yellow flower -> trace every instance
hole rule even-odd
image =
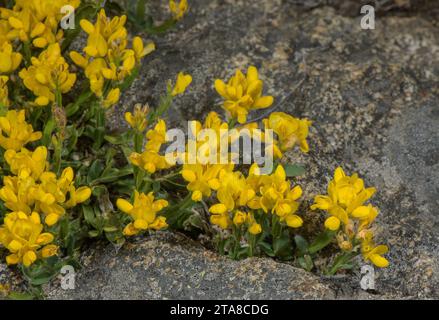
[[[111,89],[106,98],[103,102],[103,104],[104,108],[108,108],[114,105],[119,101],[120,97],[120,90],[119,88],[118,88]]]
[[[22,110],[18,112],[14,110],[9,110],[5,117],[0,117],[0,145],[2,148],[7,150],[10,149],[17,151],[19,151],[22,147],[28,143],[41,139],[43,133],[39,132],[34,132],[32,126],[25,121],[25,112],[26,111]]]
[[[0,190],[0,198],[4,203],[7,208],[13,211],[22,211],[28,214],[32,212],[31,206],[33,206],[35,202],[29,193],[29,189],[36,184],[35,180],[31,176],[25,177],[16,177],[6,176],[3,180],[3,186]]]
[[[123,199],[118,199],[116,205],[121,211],[127,214],[132,218],[133,222],[127,225],[124,230],[124,234],[127,236],[135,235],[142,231],[145,231],[151,229],[158,230],[166,228],[167,226],[165,217],[157,216],[157,213],[161,211],[164,208],[168,206],[168,202],[165,200],[155,200],[152,192],[146,195],[135,190],[133,204]]]
[[[228,229],[230,227],[231,223],[230,217],[229,216],[226,212],[215,214],[214,213],[215,211],[211,206],[210,211],[212,214],[210,217],[210,221],[212,224],[217,226],[224,230]]]
[[[22,59],[22,55],[19,53],[13,52],[13,49],[11,44],[6,42],[1,46],[0,47],[0,74],[8,74],[14,71],[18,68],[21,63]]]
[[[62,40],[63,36],[63,31],[58,25],[65,14],[61,13],[61,8],[68,4],[78,9],[81,0],[52,0],[48,1],[34,0],[16,0],[12,9],[0,8],[1,16],[8,24],[4,30],[8,39],[31,43],[38,48],[44,48],[49,45]]]
[[[37,260],[39,255],[43,258],[55,255],[57,252],[57,247],[50,243],[54,241],[54,236],[50,233],[42,233],[43,227],[38,213],[34,212],[29,215],[23,212],[13,212],[6,215],[3,226],[0,229],[0,242],[10,253],[6,258],[6,262],[9,264],[17,264],[21,263],[28,268],[31,265]]]
[[[382,256],[384,254],[388,252],[388,247],[384,245],[380,245],[376,246],[373,241],[373,236],[372,232],[368,232],[362,241],[361,246],[363,257],[366,261],[370,261],[376,266],[380,268],[386,268],[389,264],[388,260]]]
[[[32,64],[29,68],[21,70],[19,75],[26,87],[33,92],[36,97],[35,104],[39,106],[44,106],[55,101],[56,94],[57,92],[66,93],[70,91],[76,81],[76,74],[69,72],[69,67],[64,58],[62,57],[60,45],[57,43],[51,45],[44,51],[40,54],[38,58],[35,57],[31,58]]]
[[[249,228],[248,230],[250,234],[255,235],[260,234],[262,232],[262,228],[260,224],[256,223],[253,223]]]
[[[73,207],[88,200],[91,195],[91,189],[87,187],[81,187],[76,189],[74,185],[74,173],[72,168],[69,167],[64,169],[60,177],[58,179],[55,174],[51,172],[45,172],[39,177],[40,183],[30,188],[29,192],[36,204],[36,208],[45,214],[45,223],[49,226],[56,224],[59,220],[61,216],[65,215],[65,210]]]
[[[197,190],[195,190],[192,194],[191,199],[196,202],[198,202],[202,201],[203,197],[203,195],[201,191]]]
[[[135,53],[136,60],[139,62],[143,57],[149,54],[155,50],[155,44],[152,42],[148,43],[145,48],[142,39],[139,37],[134,37],[133,40],[133,49]]]
[[[4,155],[5,160],[8,164],[12,173],[18,176],[23,177],[32,176],[36,180],[38,179],[48,166],[47,159],[47,150],[45,146],[41,146],[37,148],[32,152],[24,148],[18,153],[12,149],[7,150]]]
[[[235,226],[239,226],[245,223],[247,219],[247,214],[239,210],[237,210],[234,215],[233,222]]]
[[[158,119],[157,123],[154,128],[155,129],[149,130],[146,134],[147,141],[146,145],[146,149],[149,150],[159,152],[162,144],[166,143],[166,124],[164,120],[160,119]]]
[[[212,190],[217,190],[220,186],[219,175],[221,170],[225,169],[230,171],[232,167],[231,165],[225,165],[215,164],[211,165],[191,164],[183,164],[182,176],[184,180],[188,182],[187,189],[195,194],[197,199],[201,195],[204,197],[210,197]]]
[[[249,203],[249,206],[253,209],[257,209],[262,208],[266,213],[270,212],[277,215],[280,219],[280,221],[285,221],[289,227],[296,228],[302,226],[303,222],[302,218],[295,214],[299,207],[299,202],[296,201],[302,196],[302,190],[300,186],[291,187],[291,183],[287,180],[285,171],[282,165],[279,165],[272,175],[262,177],[260,182],[262,185],[259,190],[261,195]]]
[[[175,165],[167,161],[165,156],[159,154],[161,146],[165,142],[166,132],[166,123],[162,120],[159,119],[154,129],[148,131],[146,135],[148,140],[146,144],[145,149],[141,154],[133,152],[130,156],[130,160],[133,165],[138,167],[146,171],[151,174],[155,173],[157,170],[161,170],[170,168]]]
[[[264,120],[264,122],[266,129],[272,129],[279,138],[280,148],[281,151],[286,151],[292,149],[295,145],[299,145],[302,152],[308,152],[309,148],[308,144],[306,140],[309,132],[309,126],[313,123],[306,119],[298,119],[291,116],[285,113],[281,112],[274,112],[268,117],[270,118]]]
[[[185,74],[181,72],[180,72],[177,77],[176,85],[175,86],[172,92],[172,96],[176,96],[184,93],[187,87],[191,84],[192,80],[192,79],[191,75]]]
[[[229,212],[236,208],[246,206],[249,201],[252,200],[255,195],[255,191],[248,185],[245,178],[241,172],[235,172],[223,170],[219,174],[219,178],[220,186],[217,191],[217,195],[216,196],[220,203],[224,204]]]
[[[261,109],[270,107],[273,103],[273,96],[262,96],[263,84],[262,80],[259,79],[258,70],[252,66],[248,68],[247,75],[246,77],[240,70],[237,70],[235,76],[231,78],[226,85],[222,80],[217,79],[215,82],[215,90],[225,99],[223,107],[229,113],[232,118],[237,119],[239,123],[244,124],[247,120],[248,112],[254,109]]]
[[[340,166],[335,170],[333,180],[331,180],[328,186],[328,195],[319,195],[315,197],[314,203],[311,207],[312,210],[320,209],[328,212],[330,216],[325,220],[325,227],[332,231],[340,230],[337,235],[337,240],[341,249],[350,251],[359,243],[355,240],[361,240],[361,251],[365,260],[370,261],[375,265],[379,267],[387,267],[389,263],[382,255],[388,251],[388,247],[383,245],[375,246],[373,239],[373,234],[370,228],[372,223],[378,215],[378,209],[370,204],[364,204],[376,192],[375,188],[365,188],[363,180],[359,178],[357,174],[348,177]]]
[[[326,219],[324,224],[326,228],[332,231],[336,231],[339,229],[340,225],[340,220],[337,218],[333,216],[330,217]]]
[[[188,9],[188,4],[187,0],[180,0],[178,3],[174,0],[170,0],[169,3],[169,8],[174,17],[175,20],[179,20],[183,18]]]
[[[140,104],[136,104],[133,113],[129,112],[125,112],[125,118],[126,122],[130,125],[130,127],[141,133],[142,133],[146,130],[147,124],[147,116],[149,112],[149,106],[147,105],[143,106]]]
[[[221,169],[215,184],[219,183],[217,187],[216,197],[219,202],[210,207],[211,219],[212,224],[217,225],[221,228],[225,229],[229,227],[231,222],[229,215],[234,209],[246,206],[249,201],[255,196],[255,192],[246,182],[246,180],[242,173]],[[242,218],[242,214],[238,211],[235,215],[233,221],[236,225]]]
[[[342,168],[338,167],[334,173],[334,179],[328,184],[328,195],[319,195],[314,198],[314,203],[311,207],[312,210],[320,209],[328,212],[334,219],[331,219],[325,226],[335,228],[340,222],[347,226],[350,217],[360,220],[369,221],[374,214],[372,207],[366,207],[362,205],[376,192],[375,188],[365,188],[363,180],[359,178],[357,174],[353,174],[352,176],[346,176]],[[377,216],[375,215],[372,220]]]
[[[41,250],[41,254],[43,258],[48,258],[57,255],[59,247],[55,245],[47,245]]]
[[[64,215],[66,210],[86,201],[91,195],[91,189],[87,187],[81,187],[76,189],[74,185],[74,174],[73,169],[69,167],[64,170],[59,178],[52,172],[44,171],[46,166],[46,161],[47,151],[45,147],[39,147],[33,153],[24,149],[18,154],[13,151],[8,150],[5,156],[10,165],[13,172],[18,174],[18,176],[8,176],[4,177],[3,182],[4,186],[0,190],[0,197],[8,209],[15,211],[21,211],[29,215],[33,211],[37,211],[45,214],[45,223],[49,226],[56,224],[62,215]]]
[[[85,75],[90,82],[90,89],[98,98],[102,98],[105,93],[108,97],[103,100],[104,107],[109,107],[117,102],[119,98],[120,92],[115,89],[109,93],[104,92],[105,85],[108,81],[119,83],[132,73],[143,57],[155,50],[155,44],[149,43],[145,47],[140,37],[134,37],[132,45],[132,49],[128,49],[128,33],[125,27],[127,17],[124,15],[120,17],[114,17],[111,19],[107,18],[104,8],[99,13],[95,25],[89,21],[84,19],[80,21],[81,28],[88,34],[87,46],[83,49],[85,56],[75,51],[70,52],[70,57],[76,65],[84,69]]]

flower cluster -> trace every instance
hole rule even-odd
[[[266,129],[271,129],[278,136],[278,142],[275,146],[281,149],[276,151],[275,154],[287,151],[291,149],[296,145],[300,146],[301,151],[306,153],[310,150],[306,139],[309,133],[309,126],[313,123],[307,119],[299,119],[282,112],[273,112],[268,118],[263,120]]]
[[[26,44],[31,44],[37,48],[44,48],[51,44],[58,43],[63,39],[64,32],[59,24],[64,15],[60,9],[68,5],[77,9],[81,2],[80,0],[48,0],[44,1],[38,0],[16,0],[12,9],[0,8],[0,21],[2,32],[7,38],[13,41],[18,40]]]
[[[13,150],[7,150],[5,153],[5,159],[9,166],[14,176],[5,176],[3,179],[3,186],[0,190],[0,198],[5,204],[7,208],[13,211],[21,211],[29,214],[34,211],[43,213],[45,217],[45,223],[49,226],[56,224],[62,215],[64,215],[67,209],[74,207],[78,204],[88,200],[91,194],[90,188],[86,187],[81,187],[77,189],[74,184],[74,174],[73,169],[69,167],[64,170],[58,179],[55,173],[48,171],[47,164],[47,151],[46,147],[39,147],[33,152],[24,148],[18,153]]]
[[[260,175],[258,166],[255,163],[250,169],[249,175],[245,177],[239,172],[233,172],[221,171],[219,175],[219,186],[217,189],[216,197],[219,202],[210,207],[211,217],[211,223],[219,226],[223,229],[229,228],[232,222],[238,226],[242,224],[242,210],[251,211],[261,210],[266,214],[277,216],[281,222],[292,228],[298,228],[302,226],[303,222],[302,218],[296,214],[299,207],[298,200],[302,194],[302,190],[300,186],[291,187],[291,183],[286,178],[286,174],[282,165],[278,166],[273,174],[269,175]],[[247,217],[252,217],[251,212]]]
[[[338,231],[337,238],[340,248],[347,251],[354,250],[358,242],[360,242],[363,256],[365,260],[369,260],[378,267],[387,267],[389,263],[382,255],[388,251],[387,246],[383,245],[375,246],[373,239],[373,230],[371,226],[378,214],[378,209],[370,204],[364,204],[375,194],[376,190],[374,187],[366,188],[362,179],[356,174],[348,177],[340,166],[335,170],[333,180],[331,180],[328,186],[328,195],[319,195],[315,197],[314,203],[311,207],[312,210],[320,209],[326,211],[330,215],[325,222],[325,227],[330,230],[334,231]]]
[[[11,253],[7,258],[8,264],[23,263],[26,267],[35,262],[38,256],[45,258],[56,254],[58,248],[54,245],[48,245],[55,239],[51,233],[41,233],[44,228],[40,218],[40,213],[44,215],[44,221],[47,226],[53,226],[65,213],[67,209],[72,208],[88,199],[91,194],[91,188],[85,187],[75,188],[73,168],[67,167],[58,179],[56,174],[50,171],[47,160],[48,152],[46,147],[42,146],[38,147],[33,151],[26,149],[25,145],[29,142],[38,140],[41,136],[41,132],[33,132],[33,127],[25,122],[25,111],[9,110],[5,117],[0,117],[1,135],[0,145],[5,149],[4,159],[12,175],[3,177],[3,186],[0,190],[0,198],[11,212],[5,215],[4,224],[0,229],[0,241]]]
[[[38,258],[47,258],[56,255],[58,250],[58,246],[51,243],[55,240],[53,234],[47,232],[45,233],[42,232],[44,227],[41,222],[40,216],[36,211],[29,214],[20,211],[9,213],[4,220],[4,225],[0,227],[0,244],[9,250],[10,254],[6,258],[6,262],[10,265],[22,263],[24,266],[28,267],[34,263]]]
[[[325,269],[330,274],[351,266],[353,257],[360,254],[378,267],[386,267],[389,263],[383,256],[388,250],[387,245],[375,245],[372,224],[378,214],[378,209],[367,202],[375,192],[375,188],[366,188],[358,175],[346,176],[341,167],[337,169],[325,195],[316,196],[311,208],[325,210],[329,215],[324,224],[326,229],[310,243],[305,239],[301,228],[305,220],[301,211],[302,188],[290,179],[303,173],[301,165],[287,163],[283,154],[295,148],[306,154],[310,148],[307,140],[312,122],[306,118],[297,118],[282,112],[273,112],[252,122],[248,121],[250,111],[272,107],[275,98],[264,94],[263,83],[255,66],[248,67],[246,74],[238,70],[228,82],[217,79],[213,86],[223,99],[221,104],[226,113],[226,119],[216,112],[210,112],[204,121],[192,121],[188,129],[188,140],[170,151],[163,152],[168,141],[166,115],[175,99],[184,93],[193,80],[191,75],[180,72],[174,82],[170,81],[157,106],[136,104],[133,111],[125,114],[128,130],[116,134],[106,131],[107,110],[118,102],[124,89],[130,85],[139,72],[142,59],[156,49],[152,42],[145,45],[140,37],[131,37],[125,25],[130,23],[150,34],[161,33],[175,25],[188,11],[188,0],[169,0],[169,6],[172,16],[161,24],[138,10],[135,18],[131,9],[123,11],[129,15],[106,16],[106,1],[54,0],[15,0],[0,8],[0,161],[3,183],[0,187],[0,244],[7,254],[6,262],[11,265],[21,264],[32,283],[41,283],[53,276],[66,259],[74,258],[84,240],[92,238],[106,239],[120,246],[128,237],[168,228],[175,230],[183,229],[195,234],[205,231],[210,235],[219,252],[235,259],[261,254],[286,260],[294,260],[307,270],[311,270],[316,253],[336,239],[341,252],[331,268]],[[60,24],[65,17],[64,6],[77,9],[81,14],[80,27],[86,34],[86,44],[81,52],[71,51],[70,45],[78,33],[70,32],[66,38]],[[262,167],[258,153],[272,158]],[[270,165],[272,159],[274,164],[269,172],[261,171]],[[111,12],[119,10],[118,6],[111,6]],[[249,145],[254,149],[255,153],[247,152]],[[6,289],[0,285],[0,295]],[[240,158],[241,145],[245,151]],[[78,67],[71,68],[70,60]],[[136,9],[143,9],[142,1]],[[110,202],[116,198],[116,207]]]
[[[59,43],[55,43],[48,46],[48,48],[40,54],[38,58],[34,57],[31,59],[32,65],[28,68],[22,70],[19,75],[26,87],[33,92],[36,97],[35,102],[36,106],[45,106],[52,102],[56,102],[60,103],[60,101],[56,101],[57,95],[59,96],[70,91],[76,81],[76,74],[69,72],[69,67],[61,53],[61,49]]]
[[[188,182],[187,189],[192,192],[192,199],[195,201],[201,201],[203,197],[206,198],[210,197],[212,190],[216,190],[220,187],[219,178],[220,172],[231,172],[235,166],[231,163],[221,164],[220,157],[221,157],[219,144],[220,130],[226,130],[229,128],[228,124],[222,121],[219,115],[215,112],[210,112],[206,118],[205,122],[202,124],[198,121],[192,122],[192,127],[190,128],[192,137],[196,137],[201,130],[206,129],[212,129],[215,131],[217,138],[215,142],[207,141],[209,147],[204,150],[204,156],[208,157],[212,151],[216,151],[217,163],[210,163],[204,164],[199,161],[198,157],[196,157],[195,161],[189,161],[192,155],[187,152],[181,157],[185,160],[182,170],[182,177]],[[203,145],[206,142],[191,140],[196,143],[197,148]],[[188,150],[188,145],[186,149]]]
[[[4,149],[17,151],[21,150],[23,146],[31,142],[39,140],[42,136],[42,132],[34,132],[32,126],[25,121],[25,112],[26,111],[22,110],[18,112],[14,110],[10,110],[4,117],[0,117],[0,146]]]
[[[135,37],[132,42],[132,49],[128,49],[128,35],[125,25],[127,18],[125,15],[120,17],[115,17],[111,19],[107,18],[104,8],[98,14],[97,20],[94,25],[89,21],[84,19],[80,21],[81,28],[88,34],[87,46],[83,49],[85,56],[75,51],[70,52],[71,59],[80,67],[84,69],[85,75],[90,83],[90,90],[99,98],[103,98],[103,107],[108,108],[117,103],[120,97],[120,89],[118,86],[132,73],[143,57],[155,50],[155,45],[151,42],[145,47],[140,37]]]
[[[142,133],[146,130],[148,123],[146,118],[149,112],[149,106],[147,105],[143,106],[140,104],[136,104],[132,113],[130,112],[126,112],[125,115],[125,119],[129,126],[136,131],[141,134]]]
[[[250,110],[267,108],[272,105],[274,100],[272,96],[262,96],[263,86],[263,82],[259,79],[258,70],[253,66],[248,68],[247,75],[245,75],[239,70],[237,70],[234,76],[226,83],[219,79],[215,80],[215,89],[224,99],[223,108],[227,111],[231,118],[236,119],[239,123],[243,124],[247,122],[247,116]]]
[[[166,139],[166,124],[164,120],[159,119],[157,123],[153,129],[147,131],[146,136],[147,142],[144,151],[140,154],[134,151],[130,156],[130,160],[133,165],[138,167],[142,169],[151,174],[155,173],[157,170],[161,170],[171,168],[174,164],[169,164],[165,156],[161,155],[160,152],[161,146],[165,143]]]
[[[129,236],[137,235],[139,232],[149,230],[160,230],[167,227],[166,218],[162,216],[156,216],[159,211],[168,206],[168,202],[165,200],[156,200],[153,193],[146,194],[135,191],[134,196],[134,201],[132,204],[126,200],[120,198],[117,201],[117,207],[123,212],[129,215],[133,221],[126,226],[123,231],[124,235]]]

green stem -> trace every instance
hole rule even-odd
[[[31,54],[30,43],[31,42],[27,41],[23,43],[23,49],[25,62],[26,66],[29,66],[31,62],[32,52]]]
[[[335,259],[334,263],[330,269],[327,273],[328,275],[332,276],[336,274],[338,270],[342,268],[343,266],[356,257],[359,253],[350,251],[350,252],[343,253],[338,257]]]
[[[231,118],[228,123],[228,127],[229,129],[233,129],[236,125],[237,123],[237,119],[235,118]]]
[[[141,153],[143,148],[144,138],[144,134],[135,130],[134,141],[134,149],[136,153]]]
[[[256,244],[256,236],[251,234],[249,234],[249,257],[253,257],[254,255],[255,248]]]
[[[240,246],[241,232],[241,228],[239,227],[235,227],[234,225],[233,230],[233,232],[235,240],[232,256],[233,259],[237,259],[238,257]]]
[[[56,126],[56,130],[54,152],[54,170],[57,175],[59,175],[61,167],[62,156],[62,152],[64,140],[64,131],[63,133],[64,128],[60,126],[60,122],[57,118],[57,111],[52,112],[52,118]],[[55,94],[56,104],[55,108],[59,108],[59,110],[63,110],[62,99],[62,95],[61,90],[57,89]]]
[[[95,150],[99,149],[102,145],[104,140],[105,130],[105,109],[99,104],[95,104],[96,112],[96,123],[97,127],[96,130],[96,137],[93,146]]]

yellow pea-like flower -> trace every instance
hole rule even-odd
[[[125,119],[131,128],[141,133],[143,133],[146,129],[148,123],[147,120],[147,116],[150,110],[148,105],[141,106],[143,105],[137,103],[134,107],[134,109],[133,113],[129,112],[125,113]]]
[[[306,119],[299,119],[292,117],[292,116],[282,112],[274,112],[268,117],[270,118],[264,120],[265,128],[268,129],[272,129],[279,139],[279,145],[282,152],[292,149],[296,145],[300,146],[300,150],[305,153],[309,151],[309,147],[306,139],[309,133],[309,126],[313,123]]]
[[[5,216],[4,223],[0,228],[0,242],[10,253],[6,258],[6,262],[9,264],[17,264],[21,263],[28,268],[31,265],[37,260],[39,256],[46,258],[57,254],[57,245],[51,244],[54,240],[54,236],[50,233],[42,233],[43,228],[39,214],[37,212],[33,212],[29,215],[23,212],[11,212]]]
[[[180,0],[178,1],[174,0],[170,0],[169,3],[169,8],[175,20],[181,20],[188,10],[188,1],[186,0]]]
[[[255,235],[260,234],[262,232],[262,228],[260,224],[256,223],[253,223],[249,228],[248,230],[250,234]]]
[[[115,88],[111,90],[110,91],[107,96],[103,103],[104,108],[108,108],[114,105],[119,101],[120,97],[120,90],[119,88]]]
[[[175,86],[172,92],[172,95],[175,96],[182,94],[186,91],[187,87],[192,83],[192,76],[184,73],[180,72],[177,77],[176,85]]]
[[[6,74],[10,73],[14,71],[18,68],[22,61],[22,56],[20,53],[14,52],[11,44],[7,42],[6,42],[1,46],[0,47],[0,74]]]
[[[340,227],[340,221],[337,217],[333,216],[330,217],[326,219],[324,224],[326,228],[332,231],[337,231]]]
[[[11,150],[18,151],[22,148],[27,144],[31,142],[39,140],[42,136],[42,132],[34,132],[31,124],[28,124],[25,120],[25,112],[26,111],[22,110],[18,112],[15,110],[9,110],[6,115],[0,118],[0,145],[3,149],[7,150]]]
[[[76,74],[69,72],[69,67],[62,55],[60,45],[56,43],[48,46],[37,58],[33,57],[31,66],[20,71],[19,75],[26,87],[33,92],[36,97],[35,104],[38,106],[44,106],[55,101],[55,98],[58,91],[61,93],[68,93],[76,82]]]
[[[164,208],[168,206],[168,202],[165,200],[156,200],[153,193],[146,194],[135,191],[133,204],[124,199],[118,199],[116,204],[119,210],[129,215],[133,222],[127,225],[124,229],[123,233],[127,236],[132,236],[138,234],[139,232],[151,229],[156,230],[160,230],[167,227],[166,218],[162,216],[158,216],[158,213]]]
[[[142,39],[139,37],[134,37],[132,44],[132,49],[128,48],[128,33],[125,27],[127,19],[125,15],[118,17],[108,18],[103,8],[98,14],[95,23],[84,19],[80,21],[80,26],[88,35],[87,44],[83,49],[84,55],[74,51],[70,52],[70,57],[74,63],[83,69],[90,83],[90,89],[98,98],[102,98],[104,94],[104,87],[111,81],[113,87],[124,81],[140,64],[141,59],[155,50],[155,46],[152,42],[144,46]],[[121,92],[116,89],[112,89],[102,101],[103,108],[108,108],[117,103]]]
[[[237,70],[234,77],[233,77],[226,83],[219,79],[215,80],[215,89],[224,99],[223,107],[228,113],[230,117],[237,120],[241,124],[247,123],[247,115],[251,110],[268,108],[272,105],[274,100],[272,96],[262,96],[263,86],[263,82],[259,78],[258,70],[253,66],[248,68],[246,77],[240,70]]]

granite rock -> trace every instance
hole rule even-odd
[[[334,169],[340,165],[349,173],[358,172],[368,185],[377,187],[378,191],[372,202],[381,209],[376,232],[378,241],[390,245],[390,268],[376,271],[376,290],[373,295],[360,290],[357,275],[328,278],[308,273],[289,265],[265,258],[258,258],[235,262],[220,256],[181,236],[164,233],[129,243],[116,253],[112,245],[95,244],[83,253],[84,268],[78,274],[76,291],[62,291],[56,281],[46,289],[49,298],[138,299],[189,298],[213,299],[256,298],[300,299],[305,298],[439,298],[439,136],[439,28],[431,14],[439,12],[434,6],[429,14],[377,15],[375,30],[361,30],[359,14],[347,15],[338,7],[297,5],[301,1],[191,0],[191,12],[174,31],[162,37],[151,38],[157,44],[157,51],[146,59],[142,65],[141,76],[127,92],[113,114],[112,130],[119,130],[123,112],[138,102],[157,105],[159,96],[165,92],[166,81],[182,71],[192,74],[194,80],[189,92],[177,100],[170,113],[171,124],[184,127],[187,120],[204,118],[207,112],[213,110],[221,112],[220,100],[213,88],[213,79],[230,77],[235,69],[256,65],[265,83],[266,92],[276,97],[276,109],[314,121],[309,138],[310,152],[305,155],[295,152],[287,153],[285,161],[305,164],[308,173],[296,180],[304,189],[305,206],[316,194],[323,193]],[[322,221],[321,213],[305,212],[307,219]],[[164,16],[166,7],[156,6],[153,11]],[[251,114],[251,118],[258,118],[264,114]]]

